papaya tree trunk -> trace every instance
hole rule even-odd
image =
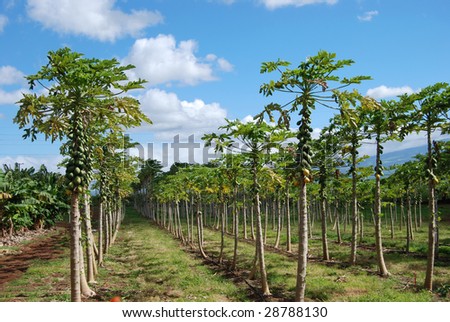
[[[255,240],[255,235],[254,218],[254,206],[253,203],[250,207],[250,217],[251,239],[254,240]]]
[[[99,266],[102,265],[103,261],[104,237],[103,229],[104,215],[104,210],[105,206],[104,201],[100,201],[99,212],[99,217],[98,236],[98,255],[97,262]]]
[[[410,252],[411,234],[410,229],[411,227],[409,223],[410,222],[411,212],[411,199],[409,190],[407,188],[406,195],[406,203],[407,209],[406,213],[407,217],[407,222],[406,227],[407,225],[406,236],[406,253],[408,253]]]
[[[221,241],[220,252],[218,261],[221,263],[223,262],[224,249],[225,245],[225,221],[226,203],[224,202],[222,202],[221,207],[222,208],[220,212],[220,225],[221,237]]]
[[[246,199],[245,190],[243,193],[243,237],[245,240],[248,239],[247,228],[247,208]]]
[[[80,288],[82,296],[86,298],[91,297],[95,295],[95,292],[91,290],[88,284],[85,272],[85,268],[83,249],[82,244],[80,238],[79,252],[80,250]]]
[[[264,216],[265,220],[264,229],[263,243],[264,245],[267,244],[267,234],[268,228],[269,212],[269,208],[268,201],[266,198],[265,203],[265,212]]]
[[[335,206],[335,221],[337,238],[337,242],[340,244],[342,243],[342,239],[340,227],[340,222],[339,207],[339,203],[336,199]]]
[[[320,205],[321,219],[322,239],[322,259],[326,261],[330,259],[328,247],[327,232],[326,211],[326,201],[324,196],[321,196]]]
[[[234,226],[234,244],[233,259],[231,269],[234,270],[236,269],[237,260],[238,252],[239,232],[239,213],[237,207],[237,186],[234,187],[233,200],[233,206]]]
[[[282,222],[280,199],[278,195],[274,201],[274,207],[276,203],[277,224],[276,240],[274,246],[275,248],[279,248],[279,247],[281,236]]]
[[[394,220],[393,207],[391,203],[389,204],[390,216],[390,227],[391,233],[390,231],[391,239],[394,239],[395,235],[394,228],[395,230],[394,225]]]
[[[356,162],[356,149],[354,144],[351,155],[352,153],[351,159],[352,157],[352,167],[351,171],[352,175],[352,198],[351,202],[352,220],[352,228],[351,243],[350,262],[351,266],[356,264],[357,237],[358,231],[358,213],[357,190],[357,185]]]
[[[104,221],[103,225],[104,229],[104,242],[103,253],[106,254],[107,254],[109,246],[109,219],[110,203],[108,200],[105,205],[104,213],[103,217]]]
[[[436,241],[436,231],[437,227],[436,222],[437,216],[436,212],[435,191],[435,185],[434,178],[432,157],[433,157],[432,149],[431,132],[431,126],[429,125],[427,129],[428,164],[429,176],[428,182],[429,186],[428,188],[429,200],[429,217],[428,238],[428,242],[427,265],[426,274],[424,286],[426,290],[432,291],[433,289],[434,263],[435,261]]]
[[[204,251],[203,246],[203,225],[201,208],[201,204],[200,200],[197,200],[196,205],[197,230],[197,239],[200,253],[203,258],[207,259],[208,257]]]
[[[179,201],[177,199],[176,204],[176,218],[177,218],[179,234],[179,238],[182,240],[183,244],[186,244],[186,241],[183,232],[181,221],[180,209],[179,205]]]
[[[267,296],[271,295],[268,283],[267,277],[267,273],[265,263],[265,259],[263,237],[262,231],[261,208],[260,198],[259,194],[260,186],[258,180],[258,165],[259,161],[257,155],[253,155],[252,176],[252,181],[253,199],[254,197],[253,205],[255,210],[256,220],[256,248],[257,258],[259,263],[259,267],[261,283],[261,287],[263,295]]]
[[[188,201],[186,200],[184,201],[185,205],[185,212],[187,227],[187,241],[188,243],[192,243],[192,237],[190,229],[190,221],[189,210]]]
[[[290,206],[289,187],[289,182],[290,181],[286,180],[286,227],[287,239],[286,248],[287,252],[292,252],[291,232],[291,225]]]
[[[375,195],[374,213],[375,229],[375,242],[379,274],[384,277],[391,275],[388,271],[385,263],[382,242],[381,219],[381,180],[380,176],[381,172],[381,155],[380,136],[377,134],[376,143],[377,141],[376,156]]]
[[[261,285],[263,295],[267,296],[271,295],[268,283],[265,262],[264,248],[262,230],[262,225],[259,194],[260,193],[256,193],[254,199],[254,206],[256,214],[256,243],[257,255],[259,266]],[[254,182],[258,179],[254,178]],[[256,183],[257,185],[257,180]]]
[[[306,281],[308,249],[308,228],[307,195],[307,189],[304,175],[300,175],[300,180],[299,211],[298,234],[299,238],[298,251],[297,274],[296,290],[295,295],[295,300],[303,302],[305,299]]]
[[[73,191],[71,198],[70,225],[70,257],[71,279],[71,302],[81,302],[81,298],[80,257],[80,239],[81,235],[80,222],[79,197],[78,192]]]
[[[90,211],[89,198],[88,194],[85,194],[84,199],[84,207],[85,213],[84,218],[84,222],[86,233],[86,247],[87,269],[87,279],[89,283],[95,282],[96,266],[94,255],[94,235],[93,237],[91,218]]]

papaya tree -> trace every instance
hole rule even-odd
[[[318,168],[319,196],[321,220],[322,240],[322,259],[328,261],[330,258],[328,247],[327,232],[327,225],[326,216],[327,212],[326,205],[329,198],[328,193],[330,182],[335,174],[337,168],[343,164],[339,155],[342,149],[342,145],[340,143],[334,123],[329,126],[322,129],[319,139],[313,141],[314,161],[314,165]]]
[[[427,144],[427,149],[425,171],[428,181],[429,222],[428,237],[428,243],[427,266],[424,287],[428,290],[432,291],[433,287],[434,264],[435,258],[437,221],[436,196],[436,186],[439,182],[436,172],[437,164],[437,155],[433,145],[433,131],[447,129],[449,117],[450,105],[450,86],[446,83],[438,83],[426,87],[419,92],[408,95],[406,94],[400,97],[400,105],[404,111],[404,126],[403,131],[408,133],[413,131],[417,132],[422,131],[426,132]]]
[[[419,184],[421,177],[419,162],[415,160],[410,160],[400,165],[396,166],[395,172],[392,174],[390,179],[403,186],[403,191],[405,195],[406,201],[406,252],[409,253],[412,236],[412,224],[411,203],[411,199],[413,187]]]
[[[154,203],[152,202],[154,198],[154,188],[155,180],[161,173],[163,167],[160,161],[153,159],[149,159],[144,161],[138,175],[141,183],[142,192],[143,192],[145,200],[146,200],[144,212],[145,212],[145,216],[154,220],[155,218],[155,210],[152,208]]]
[[[278,123],[285,126],[289,126],[291,114],[298,113],[298,118],[297,122],[298,130],[297,136],[298,140],[296,154],[300,193],[299,226],[298,232],[299,238],[298,266],[297,271],[296,301],[304,301],[306,285],[306,271],[307,265],[308,241],[307,184],[310,180],[310,173],[312,161],[311,138],[312,129],[311,124],[311,113],[318,105],[329,108],[341,109],[343,115],[349,118],[347,101],[350,95],[343,96],[339,95],[341,89],[371,78],[367,76],[357,76],[349,78],[337,76],[337,71],[353,64],[353,60],[336,60],[336,54],[320,50],[317,55],[309,57],[295,68],[290,68],[290,62],[280,60],[273,62],[266,62],[262,64],[261,73],[268,73],[277,72],[280,76],[278,80],[262,84],[259,91],[265,96],[272,96],[275,92],[282,93],[290,96],[286,103],[281,104],[275,103],[269,103],[258,117],[263,117],[266,112],[272,120],[274,112],[278,112],[280,116]],[[337,103],[337,106],[332,106]]]
[[[386,277],[390,275],[387,269],[384,258],[382,244],[381,221],[382,212],[381,211],[381,178],[384,174],[384,168],[382,164],[381,156],[383,153],[383,143],[398,137],[396,129],[400,127],[395,122],[397,118],[396,114],[397,106],[397,102],[393,101],[383,101],[380,103],[369,97],[363,98],[362,109],[362,113],[365,120],[367,122],[365,130],[368,134],[367,138],[374,138],[376,147],[375,164],[374,170],[375,180],[374,205],[375,235],[375,243],[377,255],[378,272],[381,276]]]
[[[358,206],[358,180],[361,176],[358,176],[358,164],[364,159],[359,156],[359,149],[364,138],[363,125],[364,121],[361,114],[361,108],[352,110],[352,121],[350,122],[339,115],[335,116],[333,123],[339,128],[338,137],[345,143],[342,149],[342,155],[345,161],[346,160],[349,167],[349,172],[351,179],[351,209],[352,229],[351,244],[350,257],[349,261],[352,265],[356,265],[357,253],[357,247],[358,243],[357,239],[358,231],[359,230],[361,234]]]
[[[291,135],[290,131],[279,129],[264,122],[258,123],[248,122],[250,123],[244,123],[239,120],[226,120],[227,124],[219,128],[226,131],[220,134],[213,133],[205,135],[203,138],[208,146],[214,143],[218,151],[224,151],[228,149],[232,149],[237,146],[241,147],[241,153],[245,155],[251,168],[253,205],[256,218],[256,254],[254,267],[256,268],[256,262],[259,263],[259,269],[262,293],[266,296],[272,295],[268,283],[265,261],[262,228],[260,193],[261,187],[259,181],[260,174],[263,167],[264,154],[272,148],[276,148],[280,144],[287,140]]]
[[[31,90],[39,90],[40,94],[35,93],[25,94],[19,102],[19,110],[14,120],[24,132],[24,138],[30,138],[33,142],[40,133],[53,142],[67,137],[67,143],[68,161],[66,166],[67,186],[71,199],[70,240],[71,282],[71,301],[81,301],[80,284],[80,212],[79,205],[80,197],[89,187],[92,176],[92,151],[96,146],[95,138],[102,133],[89,133],[89,129],[101,124],[105,130],[121,131],[125,128],[140,125],[143,121],[151,122],[140,110],[138,101],[131,97],[122,95],[130,90],[143,88],[144,80],[129,81],[126,72],[135,67],[131,65],[121,66],[117,59],[103,60],[92,58],[86,58],[81,54],[73,51],[68,48],[48,52],[48,63],[35,74],[26,77]]]

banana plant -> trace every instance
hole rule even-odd
[[[0,171],[0,226],[4,235],[7,230],[9,235],[13,234],[17,229],[39,229],[53,226],[57,221],[62,219],[62,215],[68,208],[63,188],[63,180],[60,174],[50,172],[42,165],[37,173],[34,168],[20,168],[19,164],[15,164],[14,167],[4,165],[4,171]]]

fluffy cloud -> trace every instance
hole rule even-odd
[[[23,83],[24,81],[24,75],[22,72],[11,66],[0,66],[0,85],[7,85]]]
[[[323,3],[331,5],[337,4],[338,0],[260,0],[262,4],[266,6],[269,9],[275,9],[288,6],[292,6],[299,7],[307,5],[318,4],[323,4]]]
[[[219,58],[218,57],[217,62],[219,66],[222,71],[229,72],[233,70],[234,69],[233,65],[226,60],[227,59],[221,58]]]
[[[4,15],[0,15],[0,32],[3,32],[3,30],[5,26],[8,22],[8,18]]]
[[[210,81],[215,80],[213,64],[216,62],[221,70],[226,71],[232,70],[232,65],[224,59],[212,54],[207,55],[204,59],[199,58],[195,55],[198,45],[196,41],[192,40],[181,41],[177,44],[176,39],[171,35],[159,35],[154,38],[145,38],[136,40],[128,55],[124,60],[126,64],[130,63],[138,67],[132,73],[131,78],[138,77],[145,79],[152,85],[176,82],[187,85],[194,85],[203,81]]]
[[[63,172],[59,167],[58,169],[58,164],[63,161],[63,157],[59,155],[50,156],[39,158],[27,156],[10,156],[0,157],[0,165],[6,164],[13,167],[15,163],[19,163],[22,168],[28,168],[33,167],[37,170],[44,163],[49,171],[58,172]]]
[[[114,8],[116,0],[80,0],[76,1],[68,0],[28,0],[27,8],[28,14],[31,18],[39,22],[45,27],[61,33],[68,34],[84,35],[91,38],[103,41],[114,41],[118,38],[128,35],[136,36],[145,28],[162,22],[163,18],[159,12],[145,10],[133,11],[130,13],[126,13]]]
[[[198,98],[192,102],[180,100],[175,93],[171,93],[158,89],[150,89],[138,98],[141,104],[141,109],[154,123],[150,126],[143,126],[137,129],[137,131],[150,131],[156,135],[157,139],[165,140],[172,139],[175,135],[180,134],[180,136],[187,136],[194,134],[198,137],[208,132],[216,131],[218,127],[224,124],[224,119],[227,113],[218,103],[210,103],[208,104]]]
[[[24,75],[22,72],[11,66],[0,66],[0,86],[5,85],[12,85],[16,84],[23,85],[25,82]],[[28,92],[26,89],[6,90],[0,88],[0,105],[4,105],[13,104],[22,98],[22,93]]]
[[[362,16],[359,16],[357,17],[359,21],[365,22],[369,22],[372,21],[373,18],[379,14],[379,12],[375,10],[373,11],[369,11],[365,12]]]
[[[380,99],[384,98],[393,97],[405,94],[410,94],[414,93],[414,91],[411,87],[407,86],[399,87],[388,87],[384,85],[371,89],[369,89],[366,94],[367,95],[376,99]]]
[[[6,105],[13,104],[22,98],[22,93],[25,91],[21,90],[17,90],[9,92],[0,89],[0,105]]]

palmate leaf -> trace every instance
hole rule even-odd
[[[130,97],[119,97],[118,95],[129,90],[142,88],[145,81],[141,79],[129,81],[125,72],[133,68],[132,65],[121,66],[116,59],[105,60],[91,59],[86,58],[81,54],[74,52],[67,48],[63,48],[56,51],[50,51],[48,55],[48,64],[42,67],[36,74],[27,76],[28,81],[32,89],[39,85],[45,88],[48,94],[38,96],[34,94],[24,94],[23,98],[18,102],[20,108],[14,121],[22,128],[26,128],[25,137],[35,138],[34,134],[38,132],[42,133],[53,141],[62,138],[73,125],[70,123],[71,115],[76,111],[89,118],[88,123],[105,122],[116,131],[120,131],[120,126],[130,127],[137,126],[144,122],[151,122],[149,118],[140,111],[138,101]]]

